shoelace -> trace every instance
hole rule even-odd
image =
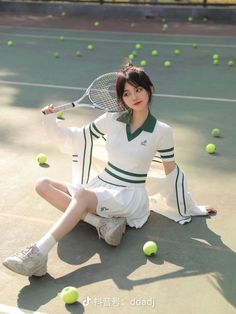
[[[28,246],[25,248],[20,252],[15,254],[15,256],[20,257],[18,258],[25,259],[26,257],[30,257],[31,256],[33,252],[32,253],[33,246],[31,245],[29,246]]]

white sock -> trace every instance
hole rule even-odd
[[[99,227],[101,223],[101,219],[105,219],[97,215],[89,213],[88,212],[83,220],[85,222],[97,228],[98,227]]]
[[[57,242],[53,236],[50,234],[48,233],[42,237],[36,244],[36,245],[42,254],[46,256],[48,253],[53,247]]]

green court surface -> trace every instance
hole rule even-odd
[[[161,120],[171,125],[174,129],[176,161],[186,173],[193,198],[200,204],[210,204],[218,209],[218,214],[212,218],[196,217],[189,225],[181,226],[156,213],[152,213],[148,223],[140,230],[128,229],[119,247],[113,249],[97,238],[96,229],[82,222],[53,249],[49,256],[48,274],[42,278],[28,278],[15,274],[0,266],[1,289],[0,294],[0,313],[119,313],[228,314],[235,313],[236,303],[235,253],[236,247],[235,231],[236,141],[235,137],[236,93],[235,89],[236,67],[226,65],[229,60],[236,60],[236,38],[228,36],[181,36],[166,34],[139,34],[110,32],[83,32],[72,30],[0,26],[0,100],[1,112],[0,135],[0,167],[1,171],[0,194],[1,260],[28,244],[38,240],[60,216],[59,212],[36,195],[34,184],[38,177],[47,176],[66,181],[71,180],[71,157],[61,153],[46,137],[41,124],[40,108],[49,103],[57,105],[79,98],[94,78],[106,72],[116,71],[133,50],[137,42],[142,45],[134,62],[147,61],[146,69],[156,87],[152,107],[153,113]],[[100,110],[78,109],[65,113],[65,125],[83,125],[101,114]],[[57,294],[66,286],[76,286],[80,293],[79,303],[66,307]],[[142,246],[148,240],[156,241],[159,247],[158,254],[150,259],[143,255]],[[35,160],[40,151],[48,155],[48,167],[40,167]],[[216,154],[207,154],[204,146],[209,143],[214,143],[217,148]],[[221,128],[221,137],[215,138],[210,134],[213,128]],[[212,54],[219,54],[219,65],[212,65]],[[172,61],[172,67],[166,68],[162,65],[165,60]],[[158,56],[154,57],[150,54],[154,49],[158,50]],[[93,44],[93,51],[87,51],[87,44]],[[175,48],[181,51],[179,56],[174,55]],[[60,58],[54,58],[54,52],[60,53]],[[7,46],[8,41],[14,42],[12,47]],[[83,56],[74,55],[78,49]],[[59,36],[64,36],[64,41],[60,41]],[[193,43],[199,45],[195,49]]]

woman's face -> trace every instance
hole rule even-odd
[[[123,102],[130,108],[136,111],[142,111],[148,109],[149,97],[149,95],[147,91],[142,87],[141,86],[135,87],[127,82],[125,84],[123,96]]]

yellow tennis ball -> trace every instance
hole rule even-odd
[[[219,59],[219,54],[213,54],[212,59],[213,57],[213,60]]]
[[[90,43],[87,47],[88,50],[91,51],[93,50],[93,45],[91,44]]]
[[[227,64],[229,64],[227,65],[233,67],[235,64],[234,60],[229,60]]]
[[[198,44],[197,43],[193,43],[192,46],[194,48],[198,48]]]
[[[128,54],[130,55],[128,57],[130,61],[133,61],[135,58],[136,57],[132,54]]]
[[[156,254],[158,250],[157,244],[153,241],[148,241],[144,244],[143,249],[143,251],[145,255],[150,256]]]
[[[60,41],[64,41],[65,37],[64,39],[64,36],[60,36],[59,39]]]
[[[7,45],[8,47],[12,47],[13,45],[13,41],[9,40],[7,43]]]
[[[188,22],[192,22],[193,20],[193,19],[190,15],[188,18]]]
[[[96,27],[100,26],[100,22],[99,21],[95,21],[94,24],[95,28]]]
[[[61,11],[61,16],[66,16],[66,12],[64,10],[62,13]]]
[[[138,43],[135,45],[136,50],[137,49],[141,49],[142,45]]]
[[[172,66],[171,62],[167,60],[167,61],[164,62],[164,67],[170,68]]]
[[[215,65],[219,65],[219,60],[217,59],[213,59],[213,64]]]
[[[147,61],[145,60],[141,60],[140,62],[140,66],[146,66],[147,65]]]
[[[47,161],[47,156],[45,154],[41,153],[37,155],[37,160],[40,165],[45,164]]]
[[[152,56],[157,56],[158,55],[158,51],[156,50],[152,50],[152,54],[151,52]]]
[[[78,57],[82,56],[80,51],[78,50],[77,49],[76,53],[75,53],[77,57]]]
[[[206,152],[210,154],[212,154],[216,152],[216,148],[215,144],[210,144],[212,143],[206,145]]]
[[[63,301],[67,304],[71,304],[75,303],[78,299],[79,297],[79,293],[77,288],[71,286],[67,286],[69,287],[66,287],[61,291],[60,296]]]
[[[174,55],[179,56],[180,54],[180,50],[179,49],[175,49],[174,51]]]
[[[53,54],[54,58],[60,58],[60,54],[57,52],[56,52]]]
[[[215,128],[211,131],[212,136],[216,137],[220,137],[220,132],[221,134],[220,129],[216,128]]]
[[[57,118],[59,119],[63,119],[64,112],[63,111],[59,111],[58,113],[57,111]]]

